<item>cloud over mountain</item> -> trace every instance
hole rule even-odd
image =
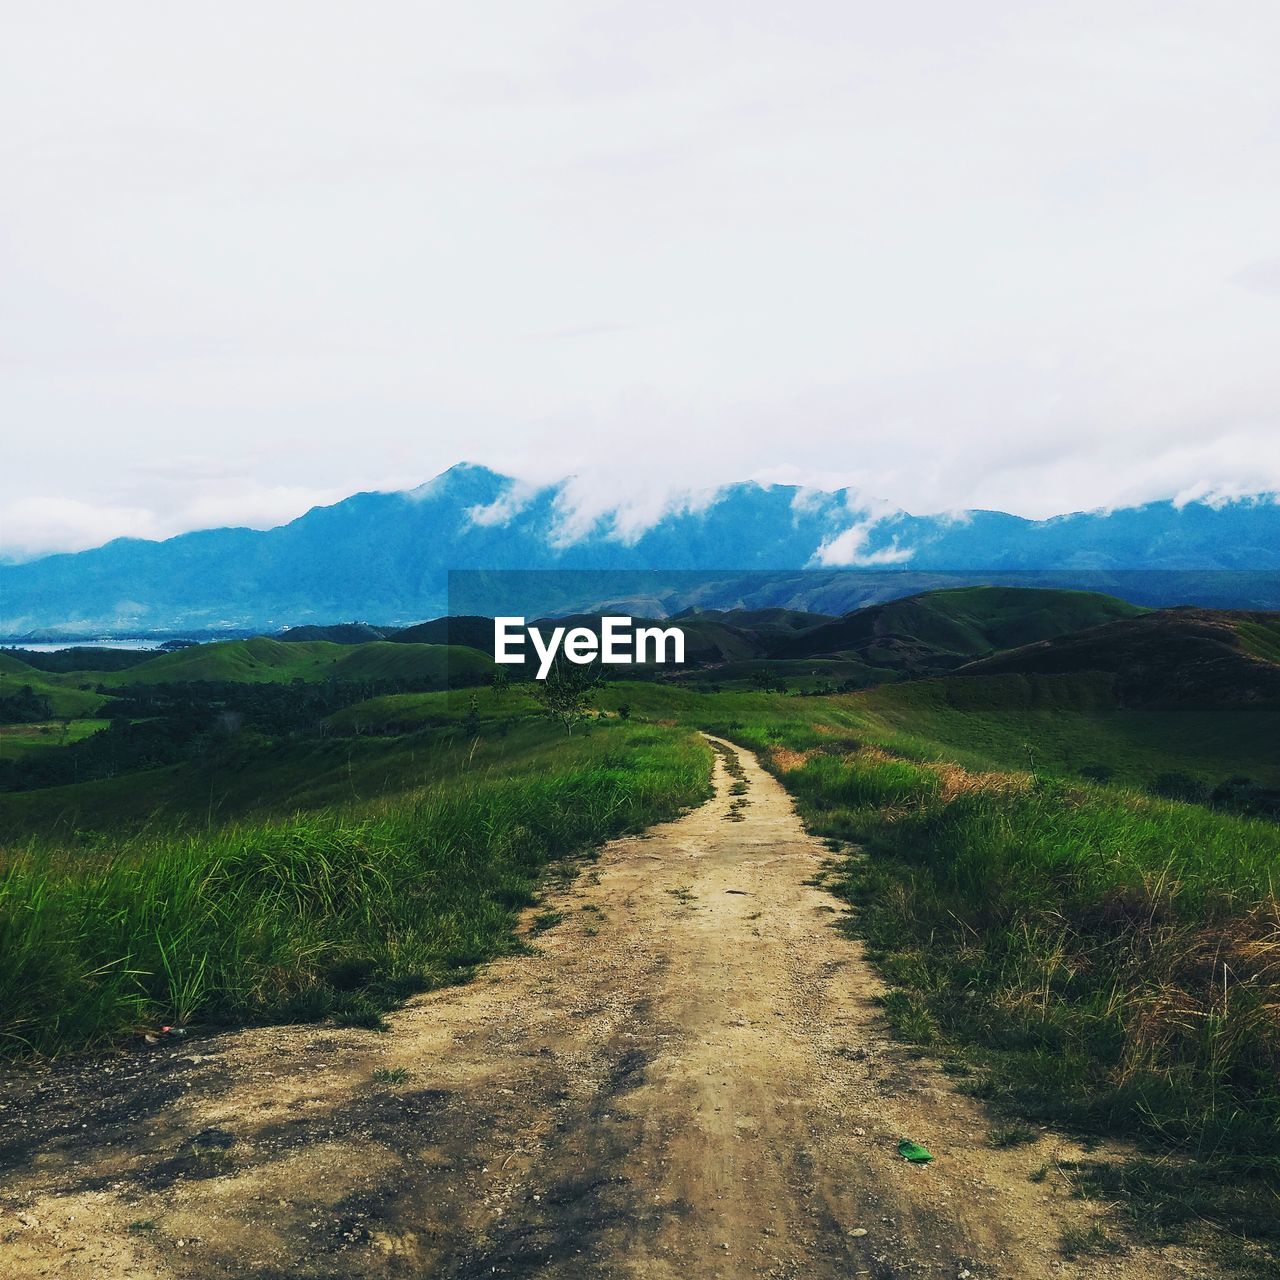
[[[409,491],[359,493],[269,530],[221,527],[158,541],[119,539],[97,549],[0,567],[0,631],[12,634],[43,628],[100,629],[222,627],[258,628],[360,617],[379,622],[409,622],[444,612],[449,569],[827,570],[844,567],[949,571],[1280,570],[1280,508],[1273,494],[1215,502],[1161,502],[1036,521],[989,510],[920,517],[850,492],[748,482],[687,492],[654,507],[578,506],[572,478],[537,487],[471,464],[461,464]]]

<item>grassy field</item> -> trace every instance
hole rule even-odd
[[[105,836],[127,833],[205,830],[228,822],[265,819],[332,808],[398,794],[454,773],[462,756],[496,769],[515,766],[525,754],[546,749],[547,731],[531,698],[514,689],[499,699],[487,691],[400,695],[374,698],[334,715],[334,736],[269,740],[245,732],[186,762],[84,783],[0,794],[0,829],[16,839],[39,835],[76,847],[99,844]],[[471,721],[473,695],[480,715]],[[364,726],[364,736],[355,735],[356,723]]]
[[[877,687],[859,696],[856,704],[880,740],[905,748],[913,742],[924,752],[943,755],[975,768],[1027,767],[1033,759],[1038,770],[1072,777],[1088,766],[1105,765],[1120,783],[1142,786],[1162,771],[1182,770],[1214,783],[1232,774],[1247,773],[1272,786],[1280,786],[1280,754],[1273,748],[1280,714],[1271,707],[1121,708],[1112,699],[1110,676],[1090,672],[1082,675],[953,677]]]
[[[265,637],[205,644],[158,656],[137,666],[98,677],[108,690],[128,685],[202,681],[228,681],[258,683],[329,680],[366,681],[392,679],[425,680],[443,685],[447,675],[458,685],[487,679],[494,666],[487,656],[467,647],[428,644],[401,644],[379,641],[354,646],[322,641],[285,642]]]
[[[692,735],[619,722],[567,743],[549,726],[530,726],[519,746],[478,757],[458,747],[422,760],[424,783],[384,801],[369,800],[354,780],[343,802],[343,780],[332,782],[324,811],[222,826],[198,835],[152,828],[72,851],[63,841],[34,838],[5,850],[0,868],[0,1043],[7,1054],[48,1053],[100,1044],[156,1022],[290,1020],[326,1016],[376,1026],[381,1011],[411,992],[458,979],[484,959],[513,948],[515,912],[533,901],[539,874],[550,860],[667,817],[707,794],[710,751]]]
[[[1128,1165],[1081,1170],[1099,1188],[1127,1183],[1143,1230],[1170,1237],[1208,1224],[1280,1247],[1280,1223],[1272,1212],[1280,1168],[1280,924],[1276,893],[1280,867],[1280,827],[1182,804],[1018,774],[974,774],[950,766],[924,765],[865,748],[836,754],[775,751],[770,756],[813,829],[832,840],[831,886],[860,907],[857,927],[893,988],[885,1007],[900,1036],[950,1057],[948,1069],[1013,1116],[1099,1134],[1128,1134],[1146,1144],[1146,1155]]]
[[[106,727],[109,722],[105,720],[88,718],[60,720],[28,724],[0,724],[0,759],[13,759],[34,751],[54,749],[72,742],[78,741]]]
[[[810,747],[835,733],[924,760],[951,760],[979,770],[1031,768],[1066,778],[1079,778],[1081,769],[1101,765],[1114,772],[1116,784],[1144,787],[1163,771],[1181,770],[1214,784],[1233,774],[1247,774],[1270,786],[1280,786],[1280,755],[1274,747],[1280,716],[1274,707],[1166,708],[1123,708],[1115,705],[1109,675],[1091,673],[1064,676],[1012,675],[981,677],[953,676],[888,684],[844,695],[815,697],[732,691],[714,694],[663,683],[630,683],[611,686],[601,703],[612,710],[625,703],[638,715],[713,728],[731,738],[747,724],[765,725],[775,741]]]
[[[1253,655],[1275,663],[1280,663],[1280,621],[1269,620],[1264,622],[1255,621],[1238,623],[1236,629],[1247,651]]]
[[[755,750],[794,794],[811,829],[831,842],[828,887],[858,906],[854,926],[892,986],[885,1009],[895,1028],[1009,1117],[1001,1132],[1033,1136],[1039,1123],[1133,1140],[1136,1158],[1076,1169],[1079,1184],[1141,1210],[1137,1228],[1165,1239],[1212,1229],[1280,1251],[1275,1200],[1280,1183],[1280,824],[1152,796],[1161,774],[1188,774],[1209,789],[1237,774],[1280,788],[1280,713],[1273,704],[1124,705],[1113,673],[954,674],[888,682],[842,695],[805,696],[649,680],[606,685],[591,732],[565,740],[521,687],[389,694],[338,708],[305,733],[228,735],[171,765],[85,783],[0,795],[0,1029],[9,1053],[46,1053],[103,1042],[159,1020],[237,1021],[332,1016],[376,1025],[380,1012],[409,991],[452,980],[513,945],[512,922],[552,858],[673,813],[705,793],[709,754],[692,730],[705,729]],[[181,651],[102,678],[105,686],[202,680],[245,682],[410,679],[444,669],[454,651],[440,645],[246,641]],[[951,593],[936,641],[959,644],[1024,634],[1026,608],[1004,622],[986,606],[981,634],[972,632],[965,593]],[[67,736],[91,732],[99,697],[81,673],[55,674],[16,672],[39,692],[81,698]],[[3,730],[15,751],[53,750],[40,724]],[[1273,658],[1272,626],[1246,622],[1249,651]],[[479,682],[491,669],[479,654],[462,672]],[[708,685],[755,666],[735,657]],[[811,678],[840,669],[836,660],[813,659]]]
[[[5,653],[0,652],[0,696],[12,695],[25,688],[30,688],[36,695],[49,697],[52,715],[61,718],[91,718],[101,707],[106,699],[95,691],[98,675],[65,675],[49,673],[35,669]]]

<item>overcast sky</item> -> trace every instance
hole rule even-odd
[[[597,500],[749,477],[847,484],[917,512],[980,505],[1037,515],[1163,496],[1280,489],[1280,5],[1273,0],[911,0],[433,3],[222,0],[216,5],[48,2],[7,6],[0,55],[0,380],[5,441],[0,482],[3,545],[20,554],[224,523],[271,525],[360,488],[410,487],[463,458],[539,480],[580,472]]]

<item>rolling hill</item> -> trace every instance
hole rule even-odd
[[[293,643],[308,641],[326,641],[342,644],[360,644],[390,638],[395,629],[373,627],[370,623],[352,622],[328,625],[301,625],[285,629],[277,634],[274,638],[284,642]]]
[[[1096,593],[1025,588],[973,587],[933,592],[869,607],[804,631],[771,650],[775,658],[854,657],[873,665],[903,670],[926,670],[958,665],[981,654],[1058,636],[1119,618],[1130,618],[1141,611],[1127,602]]]
[[[457,615],[429,620],[388,634],[387,639],[396,643],[417,643],[463,645],[483,652],[491,652],[493,646],[494,624],[492,618],[475,615]]]
[[[36,696],[49,698],[53,716],[61,718],[80,718],[94,715],[106,699],[92,688],[95,682],[87,680],[69,680],[66,676],[37,669],[7,653],[0,651],[0,698],[14,696],[29,687]]]
[[[1110,676],[1118,704],[1130,706],[1280,706],[1280,663],[1267,656],[1280,643],[1280,618],[1275,614],[1185,608],[1157,611],[1013,649],[974,662],[962,668],[965,675],[1061,675],[1095,672]],[[1280,742],[1280,712],[1276,717],[1276,740]]]
[[[1103,621],[1136,616],[1143,610],[1112,597],[1090,592],[980,586],[931,592],[860,609],[839,617],[794,610],[686,610],[662,623],[680,626],[686,635],[686,662],[692,667],[768,666],[780,670],[820,671],[815,663],[829,662],[860,671],[868,679],[901,673],[923,674],[949,670],[993,651],[1092,627]],[[467,632],[477,647],[492,644],[489,619],[468,619]],[[599,630],[599,613],[571,615],[553,620],[558,624]],[[403,633],[423,636],[448,634],[444,619]]]
[[[104,675],[101,681],[107,689],[139,684],[215,681],[258,683],[333,680],[357,681],[408,680],[444,685],[446,674],[460,685],[485,680],[494,665],[486,655],[458,646],[422,644],[394,644],[385,640],[353,646],[325,641],[287,642],[263,636],[247,640],[216,642],[161,655],[128,670]]]

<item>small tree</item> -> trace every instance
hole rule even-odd
[[[509,678],[505,667],[497,666],[493,673],[491,681],[491,688],[496,702],[500,701],[509,687]]]
[[[557,659],[545,679],[533,682],[532,693],[549,717],[565,727],[567,735],[572,735],[573,726],[585,718],[594,694],[604,681],[603,673],[599,665],[580,665]]]
[[[478,695],[473,692],[469,698],[467,715],[464,724],[465,731],[470,736],[476,736],[480,733],[481,722]]]

